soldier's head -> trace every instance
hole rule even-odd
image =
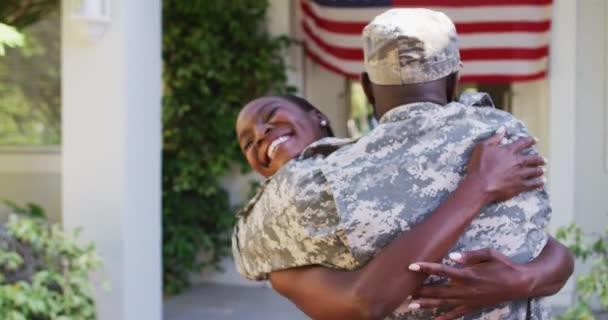
[[[376,116],[381,117],[386,111],[403,104],[415,102],[433,102],[443,104],[454,100],[458,81],[458,72],[461,66],[456,30],[452,21],[443,13],[426,9],[412,9],[401,8],[389,10],[375,17],[365,28],[363,32],[364,63],[365,69],[361,76],[363,88],[370,102],[374,105]]]
[[[324,137],[333,136],[327,117],[305,99],[291,95],[281,95],[277,96],[268,96],[256,99],[246,104],[240,112],[237,119],[236,128],[238,140],[242,151],[251,167],[265,177],[271,176],[290,160],[296,157],[310,144]]]

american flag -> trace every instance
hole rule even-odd
[[[547,72],[552,8],[552,0],[308,0],[300,0],[303,34],[308,57],[328,69],[356,80],[363,69],[363,57],[361,33],[364,27],[372,18],[388,9],[396,7],[423,7],[444,12],[455,22],[459,37],[459,45],[464,66],[461,72],[461,81],[466,82],[501,83],[534,80],[545,77]]]

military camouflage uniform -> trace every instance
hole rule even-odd
[[[508,128],[504,144],[529,134],[524,124],[509,114],[493,108],[473,106],[476,102],[488,103],[488,95],[463,95],[460,101],[443,106],[432,103],[414,103],[395,108],[383,116],[378,127],[357,141],[329,138],[318,141],[305,150],[300,157],[289,162],[263,185],[257,195],[240,213],[233,237],[233,252],[238,271],[247,278],[257,280],[266,279],[269,272],[306,265],[320,265],[336,269],[353,270],[362,267],[396,237],[414,227],[435,210],[457,186],[465,174],[467,161],[475,143],[491,135],[500,125]],[[527,263],[539,255],[547,240],[545,230],[551,211],[546,191],[541,188],[518,196],[510,200],[483,208],[450,252],[492,247],[518,263]],[[464,318],[469,319],[549,319],[549,309],[542,298],[508,302]],[[387,319],[431,319],[435,312],[426,310],[407,310],[406,302]],[[452,264],[446,258],[443,263]]]

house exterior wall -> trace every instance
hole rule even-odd
[[[574,221],[590,232],[602,232],[608,224],[608,173],[606,169],[606,151],[608,144],[606,137],[606,117],[607,101],[606,92],[607,84],[606,79],[608,67],[606,61],[608,40],[607,13],[607,2],[602,0],[579,1],[578,15],[577,64],[576,89],[577,93],[575,126],[576,130],[575,151],[575,200]]]
[[[20,204],[33,203],[42,206],[49,219],[54,222],[61,222],[61,155],[59,147],[0,147],[0,200],[9,200]],[[0,209],[0,215],[10,213],[9,207]]]
[[[554,13],[553,11],[551,46],[549,73],[549,147],[549,163],[548,167],[549,188],[553,210],[550,228],[553,232],[560,226],[566,225],[573,221],[575,195],[574,191],[575,161],[574,153],[575,147],[575,132],[576,74],[576,50],[573,45],[577,39],[577,2],[568,0],[557,0],[553,2]],[[570,281],[553,300],[554,304],[566,305],[572,302],[573,281]]]
[[[576,86],[577,93],[575,127],[575,199],[573,217],[573,222],[581,226],[586,233],[602,234],[608,226],[608,171],[606,166],[608,143],[606,135],[608,129],[607,114],[607,69],[606,58],[608,54],[608,4],[602,0],[579,1],[578,14],[577,63]],[[576,274],[586,272],[591,263],[576,265]]]

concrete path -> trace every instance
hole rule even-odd
[[[178,296],[166,300],[164,304],[164,320],[263,320],[272,319],[299,320],[308,318],[287,300],[275,293],[272,289],[264,287],[248,287],[211,284],[202,284]]]

